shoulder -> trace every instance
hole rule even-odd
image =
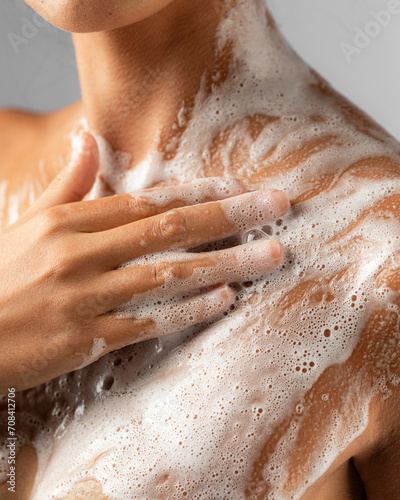
[[[29,149],[35,142],[35,131],[40,127],[34,126],[40,119],[33,114],[14,109],[2,109],[0,112],[0,179],[8,179],[15,174],[15,169],[18,169]]]
[[[39,157],[45,156],[49,149],[53,145],[58,145],[62,139],[66,136],[73,127],[76,122],[77,114],[79,107],[76,104],[60,110],[46,114],[30,112],[17,109],[0,109],[0,172],[4,172],[11,168],[19,168],[20,165],[27,164]]]
[[[41,121],[41,116],[37,114],[27,112],[15,109],[7,108],[9,109],[0,109],[0,145],[2,149],[9,144],[9,140],[14,138],[19,133],[26,134],[35,130],[35,124]]]
[[[9,135],[14,132],[21,131],[25,133],[33,132],[40,133],[43,128],[70,120],[74,120],[81,112],[81,102],[76,102],[76,103],[52,112],[46,113],[42,113],[27,111],[21,109],[11,108],[0,108],[0,133],[3,134]]]
[[[0,147],[7,149],[16,145],[20,148],[29,145],[29,140],[34,140],[40,137],[44,139],[51,133],[57,132],[57,127],[64,123],[68,125],[68,118],[73,119],[76,106],[73,105],[63,109],[48,113],[38,113],[9,108],[5,109],[0,109]]]
[[[37,140],[44,125],[46,118],[45,116],[15,109],[2,109],[0,112],[0,169],[4,168],[11,162],[15,160],[31,148],[35,144],[37,144]]]

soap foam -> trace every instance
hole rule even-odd
[[[210,175],[237,176],[252,189],[271,187],[284,190],[295,203],[288,215],[267,225],[259,225],[228,241],[210,244],[201,249],[214,250],[260,239],[277,238],[286,246],[285,260],[279,269],[249,283],[232,285],[236,295],[235,306],[221,318],[182,333],[112,352],[90,366],[29,391],[25,403],[26,431],[38,451],[39,467],[32,500],[59,499],[90,479],[111,499],[239,499],[244,498],[297,499],[367,427],[370,397],[379,392],[387,395],[400,379],[388,369],[388,361],[398,350],[399,338],[386,332],[389,348],[383,357],[372,337],[363,366],[355,368],[351,361],[364,341],[371,312],[388,309],[398,318],[396,296],[383,280],[377,282],[400,249],[400,227],[392,209],[378,206],[382,201],[400,192],[399,145],[384,132],[361,116],[355,118],[341,100],[290,50],[264,16],[264,4],[238,1],[218,30],[217,47],[233,46],[230,73],[209,91],[206,76],[174,158],[165,160],[162,151],[151,151],[143,162],[130,169],[130,155],[115,152],[98,136],[102,171],[91,197],[106,195],[108,185],[116,193],[136,192],[159,184],[179,184]],[[162,317],[165,304],[155,306],[153,296],[140,303],[130,303],[120,309],[120,314],[154,318],[164,328],[170,320]],[[51,421],[33,410],[36,399],[47,400],[52,410]],[[172,252],[139,259],[135,264],[173,259]]]

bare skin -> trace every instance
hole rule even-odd
[[[4,357],[1,362],[0,392],[5,393],[10,386],[19,391],[30,388],[78,368],[90,353],[94,338],[88,331],[96,331],[97,338],[104,338],[107,346],[103,354],[127,345],[159,336],[162,330],[151,318],[127,320],[116,319],[112,311],[130,300],[139,300],[148,292],[160,289],[167,284],[170,275],[177,278],[193,275],[194,270],[207,265],[208,275],[201,288],[213,287],[219,284],[218,268],[227,261],[240,262],[240,249],[197,257],[185,262],[180,261],[178,252],[176,262],[144,265],[117,270],[120,265],[144,255],[172,249],[189,248],[221,238],[234,235],[239,230],[226,218],[224,210],[240,210],[243,199],[254,204],[254,214],[247,219],[249,229],[256,224],[261,209],[265,215],[264,223],[277,218],[288,210],[288,200],[281,192],[274,191],[235,196],[244,190],[236,181],[226,182],[222,179],[192,184],[175,191],[176,200],[160,206],[152,204],[146,195],[157,196],[157,190],[90,201],[80,201],[93,184],[98,168],[97,146],[92,136],[83,133],[79,152],[75,152],[70,167],[61,172],[43,194],[17,222],[3,231],[1,243],[5,251],[1,268],[1,280],[8,285],[2,296],[1,326]],[[185,311],[183,317],[192,318],[162,333],[171,333],[202,321],[208,316],[207,300],[215,300],[218,305],[211,314],[218,315],[232,303],[232,293],[225,286],[176,306]],[[283,253],[280,243],[268,242],[261,245],[248,245],[243,249],[251,255],[261,251],[266,258],[260,261],[260,274],[264,273],[281,263]],[[43,369],[31,368],[30,354],[42,342],[48,350]],[[175,293],[191,292],[199,287],[198,280],[184,281]],[[210,203],[211,198],[218,199],[218,191],[212,191],[212,185],[223,187],[222,192],[234,197],[220,203]],[[198,192],[197,202],[210,202],[190,209],[183,208],[195,188]],[[21,262],[25,262],[25,272],[21,280],[15,270]],[[232,282],[239,278],[240,266],[233,264]],[[87,285],[88,275],[97,283],[92,289]],[[54,307],[54,295],[59,298],[57,313]],[[43,309],[50,312],[48,318],[37,312]],[[247,279],[255,278],[249,269]],[[39,320],[35,326],[31,321],[35,317]],[[28,331],[32,344],[26,341]],[[42,333],[52,331],[50,338]],[[202,312],[190,314],[195,309]],[[20,354],[15,355],[15,346]]]
[[[146,89],[146,99],[130,100],[133,109],[117,109],[113,117],[109,115],[110,105],[118,102],[118,95],[123,91],[136,92],[131,80],[146,56],[163,61],[162,48],[140,52],[139,47],[152,46],[148,26],[145,22],[138,25],[136,30],[123,30],[105,34],[77,35],[75,39],[80,63],[84,102],[45,118],[8,113],[4,117],[4,125],[11,136],[23,127],[33,136],[41,125],[44,137],[46,130],[54,130],[50,123],[63,123],[59,130],[48,135],[51,139],[41,142],[35,150],[32,139],[33,158],[27,153],[22,157],[16,148],[9,147],[3,160],[8,169],[7,177],[16,188],[32,175],[27,165],[45,158],[47,170],[59,156],[50,152],[54,143],[61,149],[66,132],[75,128],[82,114],[87,115],[91,123],[118,149],[131,152],[136,163],[141,160],[152,142],[152,132],[159,127],[158,118],[161,105],[170,89],[166,83],[166,91],[156,87]],[[399,389],[393,385],[391,398],[384,400],[378,396],[371,401],[368,428],[336,459],[328,471],[303,495],[302,500],[346,500],[396,498],[398,490],[399,448],[400,433],[398,422]],[[304,404],[313,411],[305,418],[302,437],[293,455],[287,488],[302,480],[304,470],[307,466],[307,444],[323,436],[323,426],[315,433],[316,425],[323,421],[325,409],[316,403],[325,392],[331,391],[338,396],[329,403],[334,408],[341,408],[341,396],[346,392],[343,385],[348,379],[355,379],[361,365],[365,376],[362,384],[371,384],[376,367],[373,360],[378,359],[384,346],[395,338],[397,325],[388,311],[380,310],[369,316],[360,341],[352,356],[345,362],[327,369],[309,393]],[[299,162],[309,159],[313,162],[316,149],[329,146],[330,138],[325,138],[318,144],[305,142],[301,149],[284,158],[282,162],[249,171],[243,179],[251,185],[256,185],[279,171],[283,176]],[[390,138],[365,116],[322,84],[313,89],[316,101],[322,94],[328,103],[333,100],[350,122],[367,137],[376,136],[392,145]],[[294,417],[280,423],[273,437],[258,437],[264,445],[259,462],[255,463],[246,494],[247,498],[266,498],[269,486],[262,484],[262,465]],[[348,167],[357,175],[366,175],[377,180],[400,177],[400,164],[389,157],[373,158],[367,157],[362,160],[370,167],[366,174],[357,174],[357,164]],[[198,75],[202,73],[205,66],[222,65],[224,61],[215,61],[205,40],[205,33],[212,32],[214,13],[199,7],[200,15],[194,16],[199,31],[203,20],[202,42],[203,50],[199,59]],[[311,200],[320,193],[331,189],[331,179],[327,179],[322,164],[313,184],[300,186],[300,194],[292,202],[296,206],[307,200]],[[168,24],[172,18],[187,19],[184,3],[177,0],[162,15],[153,17],[151,23],[159,28],[154,31],[170,36]],[[101,486],[96,480],[78,484],[65,499],[105,499]],[[304,282],[301,287],[288,293],[276,314],[283,314],[295,306],[301,310],[302,299],[317,284]],[[112,70],[104,72],[108,78],[98,78],[89,60],[92,46],[102,44],[109,58],[105,57],[98,71],[101,75],[110,63]],[[163,109],[164,129],[165,137],[170,137],[175,115],[181,101],[181,93],[175,104]],[[211,164],[204,164],[205,175],[222,175],[218,154],[218,146],[223,144],[224,138],[216,137],[214,153]],[[190,66],[187,79],[182,78],[183,92],[189,103],[197,91],[197,77]],[[396,194],[374,207],[377,212],[384,211],[398,219],[400,210]],[[379,277],[395,292],[399,291],[397,270],[389,269]],[[231,174],[238,174],[245,151],[237,143],[230,167]],[[112,75],[118,70],[117,65],[127,66],[124,56],[130,59],[131,74],[114,82]],[[136,116],[132,126],[136,132],[129,137],[123,133],[130,116]],[[183,52],[189,60],[190,51],[174,39],[181,64]],[[126,46],[127,36],[131,42],[132,52],[116,57],[121,46]],[[167,74],[163,73],[163,82],[174,81],[174,69]],[[109,96],[109,103],[96,101],[96,93]],[[36,467],[33,459],[29,465],[20,465],[32,474]],[[398,361],[394,356],[391,363],[393,372],[399,374]],[[261,124],[256,117],[249,117],[256,132]],[[344,283],[350,282],[353,276],[349,273],[340,277]],[[267,119],[262,125],[263,130],[273,125]],[[349,223],[357,224],[359,220],[354,217]],[[11,166],[11,160],[19,156],[18,161]],[[226,142],[231,130],[227,130],[224,137]],[[196,9],[199,5],[194,1],[191,8]],[[351,145],[344,144],[340,147],[351,149]],[[29,498],[28,494],[22,493],[20,498]],[[21,450],[21,463],[26,452]],[[337,135],[340,141],[342,131],[338,130]],[[377,342],[377,338],[384,339],[382,343]],[[229,51],[223,56],[229,59]],[[343,232],[338,239],[346,237]],[[64,22],[75,22],[72,18]]]

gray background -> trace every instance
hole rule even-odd
[[[352,44],[357,28],[365,31],[367,24],[374,20],[372,11],[379,12],[395,0],[267,0],[280,28],[297,52],[339,90],[371,115],[400,140],[400,47],[400,14],[392,16],[391,21],[374,37],[370,37],[369,45],[353,57],[349,64],[340,48],[343,42]],[[20,0],[0,0],[0,107],[20,107],[33,110],[48,111],[70,103],[79,98],[79,86],[70,35],[45,23],[40,27],[35,26],[34,12]]]

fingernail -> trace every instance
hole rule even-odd
[[[84,132],[82,131],[73,139],[72,144],[72,153],[71,157],[70,166],[73,167],[76,163],[82,154],[85,148],[85,139]]]
[[[289,209],[290,204],[289,199],[286,195],[286,194],[281,191],[274,189],[271,194],[271,197],[276,205],[278,209],[280,215],[282,215],[286,213]]]
[[[277,190],[273,190],[271,193],[271,197],[276,206],[280,216],[286,214],[289,209],[290,203],[288,198],[286,194],[281,191]]]
[[[283,257],[284,251],[283,246],[278,241],[272,240],[263,240],[250,245],[243,251],[250,252],[252,261],[254,264],[259,265],[263,268],[269,269],[271,266],[276,266],[281,263]]]
[[[275,189],[271,189],[273,190],[260,191],[252,193],[252,196],[265,215],[266,215],[274,219],[278,218],[286,214],[289,208],[290,204],[289,200],[285,193]]]
[[[70,166],[72,167],[76,164],[79,159],[83,157],[87,158],[93,155],[98,164],[99,162],[99,153],[96,140],[93,135],[88,133],[84,131],[80,131],[79,135],[74,138],[72,142],[72,152]]]
[[[226,286],[222,286],[216,289],[215,292],[218,296],[226,302],[232,302],[233,300],[233,292],[231,288],[229,286],[225,285]]]
[[[89,149],[91,153],[92,154],[93,154],[97,162],[99,163],[100,159],[100,154],[97,141],[95,137],[92,133],[86,135],[88,142],[87,141],[88,146],[90,143],[91,147]]]
[[[283,245],[279,242],[271,239],[270,244],[270,253],[271,257],[275,264],[279,264],[282,260],[284,252],[284,250]]]

